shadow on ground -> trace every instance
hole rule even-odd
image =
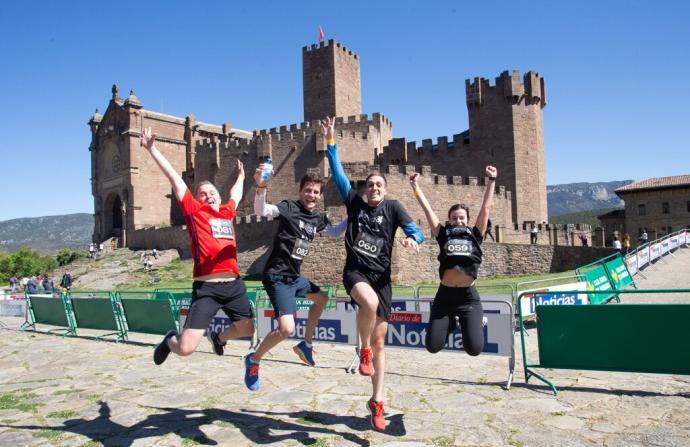
[[[201,430],[201,426],[216,423],[237,428],[247,439],[256,444],[267,444],[290,440],[306,445],[316,444],[318,440],[312,436],[317,433],[327,436],[337,436],[361,446],[369,446],[370,442],[354,433],[334,429],[339,425],[343,425],[354,431],[370,431],[369,417],[339,416],[326,413],[305,411],[279,413],[242,410],[237,412],[221,409],[188,409],[157,407],[144,407],[157,411],[132,426],[126,426],[111,420],[111,410],[108,402],[100,401],[99,406],[99,416],[94,419],[73,419],[64,421],[62,425],[52,426],[26,425],[0,425],[0,426],[28,430],[53,430],[78,434],[102,443],[105,447],[130,446],[138,439],[164,436],[173,432],[183,438],[191,439],[202,445],[217,445],[218,442],[210,438]],[[406,433],[402,414],[388,416],[389,424],[386,434],[402,437]],[[285,416],[295,421],[293,422],[275,418],[270,416]]]

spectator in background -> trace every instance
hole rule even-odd
[[[152,254],[155,260],[156,259],[157,261],[158,257],[158,252],[156,248],[153,248],[152,250]]]
[[[494,243],[495,241],[495,239],[492,233],[492,227],[493,227],[491,219],[488,219],[486,231],[485,236],[487,236],[491,238]]]
[[[620,241],[617,236],[614,236],[613,240],[612,245],[615,249],[622,253],[622,245]]]
[[[623,240],[623,242],[624,254],[628,254],[629,250],[630,250],[631,244],[630,235],[627,233],[625,233]]]
[[[60,287],[69,291],[71,288],[73,281],[72,277],[69,271],[70,270],[65,270],[62,277],[60,284]]]
[[[640,244],[646,244],[648,241],[648,236],[646,228],[643,228],[642,233],[639,240],[640,242]]]
[[[9,279],[10,288],[12,293],[16,292],[17,286],[17,279],[14,273],[12,275]]]
[[[89,246],[89,256],[91,259],[95,259],[96,247],[94,243],[91,243]]]
[[[579,234],[578,236],[581,242],[582,246],[587,247],[588,245],[588,237],[584,234]]]
[[[38,292],[39,283],[36,277],[33,276],[28,280],[26,290],[29,294],[34,294]]]
[[[536,244],[538,239],[538,230],[536,224],[533,224],[532,227],[530,234],[530,243],[532,244]]]
[[[21,282],[23,290],[26,291],[26,290],[28,286],[29,278],[24,276]]]
[[[42,286],[45,291],[48,292],[52,293],[54,289],[54,283],[52,279],[51,279],[46,275],[45,275],[42,282]]]

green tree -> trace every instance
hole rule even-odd
[[[66,248],[64,248],[57,251],[56,260],[59,266],[63,266],[68,264],[81,257],[85,257],[85,253]]]

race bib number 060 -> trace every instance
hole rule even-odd
[[[234,239],[234,234],[231,220],[227,219],[211,218],[209,221],[211,227],[212,233],[213,238],[220,239]]]
[[[366,233],[360,232],[357,236],[354,242],[354,249],[361,254],[369,257],[376,258],[379,254],[384,244],[384,240],[380,238],[377,238]]]

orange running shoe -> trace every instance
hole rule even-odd
[[[361,348],[359,353],[360,355],[359,373],[364,376],[370,376],[374,375],[375,371],[372,363],[373,355],[371,348]]]
[[[379,431],[384,431],[386,427],[386,421],[384,418],[384,410],[383,401],[375,402],[372,397],[367,403],[367,407],[370,412],[370,422],[373,429]]]

